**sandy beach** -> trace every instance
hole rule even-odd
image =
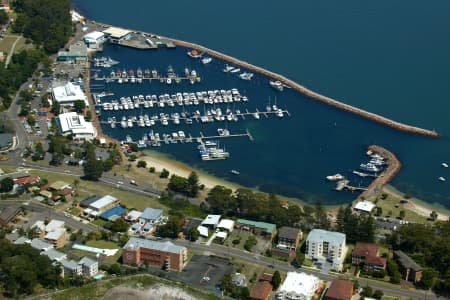
[[[200,184],[204,184],[207,189],[211,189],[218,185],[222,185],[234,190],[241,187],[240,185],[212,176],[200,170],[195,169],[181,162],[175,161],[160,154],[152,152],[146,151],[145,156],[141,156],[138,160],[143,160],[147,162],[147,167],[155,167],[156,172],[160,172],[164,169],[168,170],[171,174],[175,174],[179,176],[185,177],[189,176],[190,172],[194,171],[198,174],[199,178]]]
[[[404,205],[405,208],[425,217],[429,217],[433,209],[438,215],[438,220],[448,221],[450,217],[449,211],[438,207],[434,207],[430,204],[428,204],[418,199],[414,198],[408,198],[408,203]],[[404,193],[395,189],[393,186],[387,185],[383,188],[383,192],[384,192],[393,196],[399,199],[404,199]]]

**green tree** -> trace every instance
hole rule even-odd
[[[108,172],[108,171],[112,170],[112,169],[114,165],[113,161],[109,159],[107,159],[103,161],[103,170],[104,172]]]
[[[111,223],[106,223],[109,225],[105,225],[106,228],[112,231],[117,232],[126,232],[128,229],[130,225],[122,218],[118,218],[118,219]]]
[[[118,147],[111,149],[109,153],[109,159],[116,165],[120,164],[122,161],[122,156],[119,150],[119,149],[116,148]]]
[[[44,159],[45,153],[43,146],[41,142],[37,142],[35,145],[34,153],[32,157],[32,160],[35,161]]]
[[[52,105],[51,112],[52,113],[56,116],[58,116],[61,110],[61,106],[59,102],[57,101],[53,101]]]
[[[6,10],[0,10],[0,25],[3,25],[7,23],[9,19],[8,14],[4,11]]]
[[[6,177],[0,181],[0,191],[3,193],[12,191],[14,184],[14,182],[12,178],[10,177]]]
[[[405,210],[401,210],[399,213],[399,217],[400,219],[404,219],[405,217],[405,213],[406,215]]]
[[[188,196],[192,197],[196,197],[198,193],[199,187],[199,180],[198,176],[196,172],[192,171],[189,175],[187,180],[188,184],[188,188],[189,188],[188,192]]]
[[[141,160],[137,162],[137,167],[140,168],[146,168],[147,164],[147,162],[143,160]]]
[[[176,216],[170,216],[169,219],[165,225],[158,226],[157,230],[156,231],[157,236],[171,238],[177,238],[179,233],[182,231],[181,221],[180,217]]]
[[[278,289],[279,285],[280,287],[281,281],[281,276],[278,270],[276,270],[273,275],[272,277],[272,281],[271,282],[274,288],[274,290]]]
[[[372,296],[372,297],[376,299],[380,299],[382,298],[384,294],[383,291],[379,290],[375,290]]]
[[[372,297],[373,295],[373,291],[371,287],[367,285],[367,287],[366,285],[363,289],[362,295],[365,297]]]
[[[195,228],[191,228],[189,232],[189,237],[190,241],[194,241],[198,240],[199,236],[199,232],[197,228],[193,227]]]
[[[436,221],[438,217],[438,213],[437,215],[436,211],[433,210],[430,214],[430,217],[432,221]]]
[[[168,178],[170,174],[168,170],[164,168],[163,169],[161,172],[159,177],[162,178]]]
[[[77,113],[82,113],[86,107],[86,105],[84,101],[82,100],[77,100],[75,101],[74,102],[74,108]]]
[[[434,287],[437,281],[438,273],[433,269],[429,268],[425,268],[422,272],[422,278],[420,282],[420,286],[425,289],[430,289]]]

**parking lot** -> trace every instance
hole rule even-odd
[[[230,274],[233,270],[233,266],[229,260],[213,256],[208,256],[194,255],[181,273],[172,273],[169,275],[172,279],[183,282],[201,289],[213,292],[217,292],[216,286],[220,284],[220,282],[225,274]]]

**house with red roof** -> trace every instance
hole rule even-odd
[[[353,293],[353,283],[349,281],[343,280],[333,280],[325,295],[323,299],[326,300],[351,300]]]
[[[256,300],[267,300],[269,297],[273,287],[272,287],[271,283],[270,283],[266,281],[258,281],[254,286],[250,294],[250,298]]]
[[[21,185],[32,184],[30,185],[37,184],[40,182],[40,177],[36,176],[25,176],[23,177],[15,178],[14,181],[15,184]]]
[[[379,246],[375,244],[371,243],[357,243],[352,253],[352,265],[358,265],[363,263],[365,268],[376,271],[385,270],[387,261],[386,258],[380,257]]]

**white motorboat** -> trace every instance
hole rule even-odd
[[[330,181],[334,181],[343,180],[344,178],[344,176],[338,173],[334,175],[332,175],[326,176],[326,179]]]

